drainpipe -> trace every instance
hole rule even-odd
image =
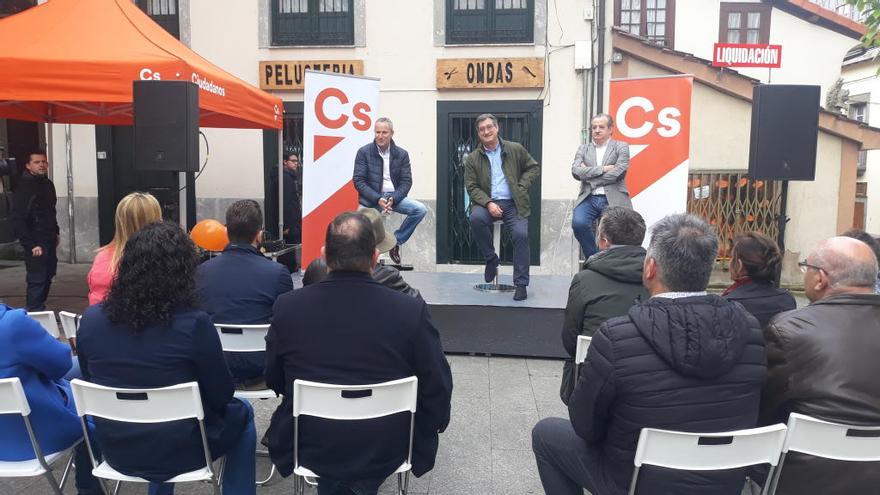
[[[606,31],[605,27],[606,15],[606,0],[599,0],[599,6],[597,15],[598,45],[596,66],[597,76],[597,96],[595,104],[596,108],[596,113],[602,113],[604,110],[604,97],[605,75],[604,67],[605,63],[604,57],[605,55],[605,39]]]
[[[72,128],[71,124],[65,124],[66,161],[68,204],[68,210],[69,250],[69,263],[76,263],[75,222],[74,197],[73,172],[72,161],[73,154],[72,147]]]

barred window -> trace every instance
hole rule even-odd
[[[446,39],[447,44],[520,43],[533,43],[534,23],[534,0],[447,0]]]
[[[354,27],[353,0],[272,0],[272,44],[281,46],[290,45],[354,45]]]

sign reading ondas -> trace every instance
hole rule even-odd
[[[340,74],[357,75],[364,75],[363,60],[314,60],[312,61],[259,61],[259,74],[260,88],[266,90],[303,90],[304,86],[305,71],[310,70]]]
[[[461,88],[482,89],[525,88],[544,88],[544,59],[540,57],[533,58],[492,58],[470,59],[438,59],[436,63],[436,88],[441,89],[457,89]]]

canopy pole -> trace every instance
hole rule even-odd
[[[283,174],[284,161],[285,157],[283,155],[283,128],[278,130],[278,176],[277,180],[278,184],[278,191],[277,195],[278,203],[278,210],[279,214],[278,219],[278,227],[279,239],[284,239],[284,217]]]
[[[72,158],[73,160],[72,139],[72,128],[71,124],[65,124],[65,131],[66,159],[67,182],[68,204],[69,250],[69,261],[71,264],[76,263],[76,250],[75,231],[74,227],[75,223],[74,196],[73,173]]]

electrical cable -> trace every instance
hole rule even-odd
[[[199,131],[199,135],[204,139],[206,150],[205,157],[204,161],[199,170],[193,179],[193,184],[197,180],[205,169],[208,162],[210,152],[209,143],[205,134],[201,131]],[[184,191],[188,187],[185,182],[184,186],[179,189],[178,192]]]

